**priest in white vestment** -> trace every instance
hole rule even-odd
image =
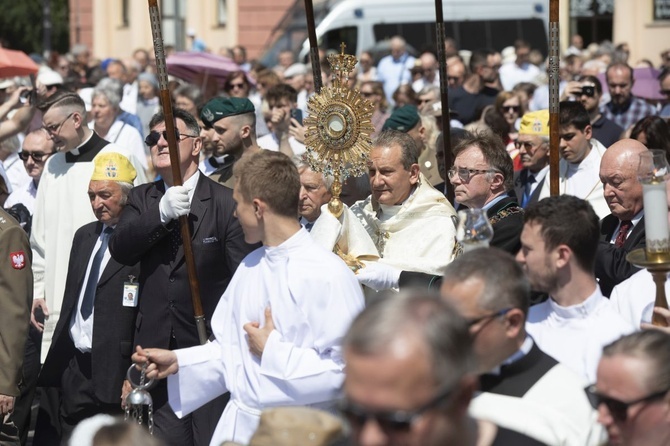
[[[452,260],[455,241],[455,210],[442,193],[433,188],[419,171],[417,145],[409,135],[398,131],[388,130],[382,132],[374,142],[370,153],[369,174],[372,194],[366,199],[357,202],[337,220],[330,214],[322,212],[310,233],[331,250],[335,243],[340,246],[364,245],[355,240],[355,236],[366,233],[376,248],[380,261],[403,271],[414,271],[434,275],[442,275],[444,267]],[[356,257],[373,254],[369,252],[348,252]],[[365,232],[353,227],[362,225]]]
[[[344,376],[341,341],[352,320],[364,307],[362,292],[354,275],[342,260],[316,243],[299,223],[297,216],[300,182],[297,170],[289,158],[278,152],[262,151],[237,161],[235,168],[236,185],[234,191],[238,217],[248,243],[263,242],[263,246],[247,256],[239,266],[212,317],[212,329],[215,339],[204,345],[172,351],[138,347],[132,359],[136,364],[147,363],[147,377],[167,378],[170,405],[178,416],[183,416],[229,390],[231,398],[209,444],[218,446],[224,439],[246,444],[257,427],[263,408],[292,405],[307,405],[324,409],[331,408]]]
[[[63,92],[53,96],[43,108],[43,129],[59,152],[49,157],[45,165],[37,194],[30,241],[33,254],[34,295],[33,315],[37,307],[41,307],[47,317],[45,324],[40,324],[31,316],[31,321],[40,331],[44,330],[40,359],[45,359],[49,349],[53,332],[58,321],[64,292],[71,246],[76,230],[86,224],[96,220],[87,194],[89,181],[94,169],[93,160],[98,153],[118,152],[130,160],[137,173],[135,185],[144,183],[148,180],[141,162],[128,150],[104,140],[85,124],[86,109],[83,100],[76,94]]]

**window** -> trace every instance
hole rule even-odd
[[[217,0],[217,24],[220,26],[225,26],[227,23],[227,1],[225,0]]]
[[[121,3],[121,26],[124,27],[129,27],[130,23],[129,22],[129,0],[122,0]]]
[[[658,21],[661,20],[670,20],[670,0],[654,0],[654,20]]]

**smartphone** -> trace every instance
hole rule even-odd
[[[302,110],[300,109],[291,109],[291,113],[290,111],[291,118],[292,118],[299,122],[302,127],[303,123],[303,117]]]

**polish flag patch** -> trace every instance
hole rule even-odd
[[[25,257],[25,253],[23,251],[20,251],[16,252],[10,253],[10,257],[11,263],[13,268],[18,270],[23,269],[26,265]]]

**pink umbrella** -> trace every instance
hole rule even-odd
[[[0,47],[0,78],[19,76],[25,76],[37,73],[38,67],[36,63],[22,51],[11,50]]]
[[[219,86],[219,88],[223,88],[226,78],[231,73],[242,69],[230,58],[203,52],[178,52],[169,56],[166,61],[168,74],[172,75],[191,83],[198,85],[198,84],[207,85],[209,79],[215,79]],[[252,85],[256,84],[247,74],[247,78]]]
[[[660,71],[653,68],[633,68],[633,74],[635,81],[633,86],[632,93],[634,96],[654,101],[663,100],[666,98],[660,93],[660,85],[658,78]],[[598,76],[602,84],[603,92],[608,92],[608,87],[604,72]]]

